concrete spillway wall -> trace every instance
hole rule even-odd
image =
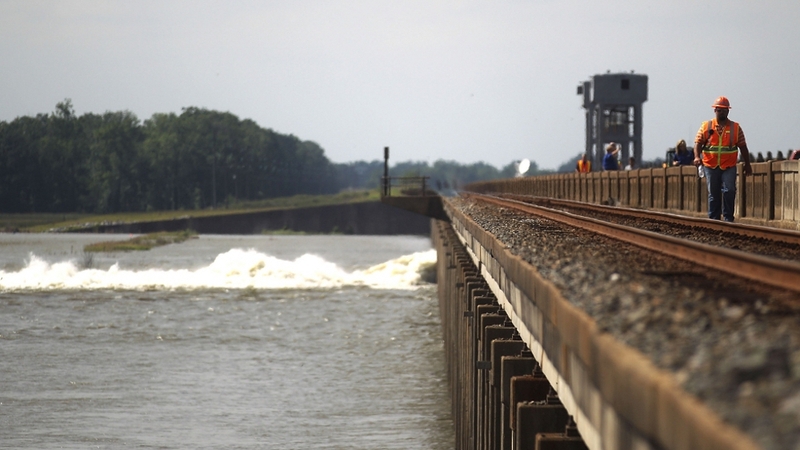
[[[456,449],[565,448],[624,449],[757,449],[757,445],[740,431],[724,423],[706,406],[683,390],[671,376],[659,370],[643,355],[602,332],[587,314],[573,305],[531,266],[508,250],[505,245],[460,212],[445,203],[445,210],[452,223],[436,221],[432,231],[432,239],[438,253],[439,298],[456,430]],[[538,447],[533,442],[546,434],[574,447],[548,447],[546,442]],[[563,421],[570,415],[583,441],[577,442]],[[549,394],[542,397],[543,387],[534,387],[546,378]]]
[[[428,217],[373,201],[357,203],[253,212],[245,212],[202,217],[186,217],[170,220],[130,223],[100,224],[88,228],[83,231],[114,233],[147,233],[161,231],[174,231],[190,229],[202,234],[259,234],[266,231],[285,230],[313,233],[327,233],[336,232],[348,234],[375,235],[417,234],[426,235],[430,232],[430,222]]]

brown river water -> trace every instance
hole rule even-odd
[[[30,449],[87,448],[206,449],[450,449],[454,443],[435,286],[419,280],[419,268],[436,262],[428,238],[411,236],[208,236],[143,252],[86,255],[81,251],[85,244],[129,236],[0,234],[0,448]]]

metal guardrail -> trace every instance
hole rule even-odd
[[[600,204],[624,205],[629,207],[662,210],[705,217],[707,210],[707,190],[705,180],[698,179],[696,170],[692,165],[664,168],[653,168],[625,171],[618,171],[540,175],[531,177],[475,182],[466,186],[466,190],[481,193],[509,193],[563,199]],[[743,222],[761,224],[779,222],[781,227],[800,230],[800,161],[773,161],[765,163],[752,163],[753,175],[745,177],[740,163],[738,171],[735,216]]]
[[[387,197],[392,196],[393,189],[399,189],[399,194],[403,196],[421,196],[425,197],[435,195],[435,193],[427,189],[429,176],[390,177],[384,177],[381,178],[382,186],[381,195]]]

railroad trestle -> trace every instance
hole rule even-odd
[[[671,376],[658,369],[647,357],[602,332],[588,315],[565,299],[555,286],[493,236],[445,201],[444,209],[451,222],[433,221],[432,239],[438,254],[439,298],[458,449],[672,449],[703,448],[749,449],[758,448],[749,437],[721,420],[707,407],[685,392]]]

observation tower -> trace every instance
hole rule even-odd
[[[593,162],[594,167],[601,167],[606,145],[611,142],[621,144],[620,160],[623,166],[628,163],[628,157],[633,156],[639,164],[642,157],[642,105],[647,99],[647,88],[648,76],[631,73],[608,73],[594,76],[588,81],[583,82],[577,89],[577,94],[583,96],[583,107],[586,111],[586,152]]]

